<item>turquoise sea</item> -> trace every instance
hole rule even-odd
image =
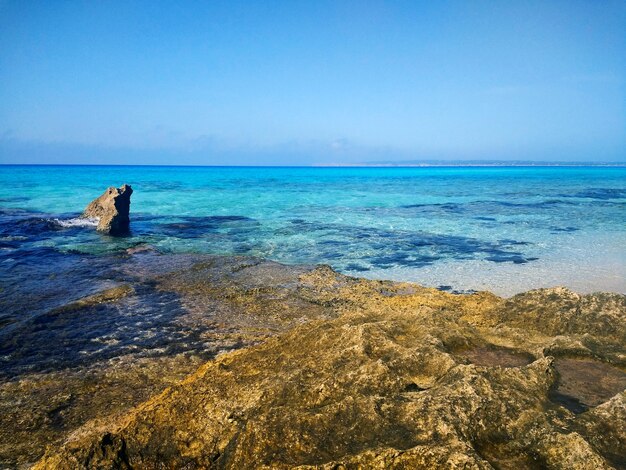
[[[0,166],[0,272],[4,283],[13,283],[30,273],[16,268],[29,263],[64,263],[64,256],[107,256],[144,242],[163,252],[249,255],[291,264],[325,263],[344,273],[366,277],[411,281],[455,291],[487,289],[506,296],[535,287],[564,285],[581,292],[600,290],[626,292],[626,167],[448,167],[368,168],[73,166]],[[131,237],[116,239],[99,234],[76,218],[86,205],[111,185],[132,184]]]
[[[261,257],[289,264],[327,263],[339,271],[356,276],[412,281],[454,292],[487,289],[506,296],[531,288],[564,285],[580,292],[600,290],[626,292],[626,168],[279,168],[0,166],[0,382],[33,373],[85,367],[129,355],[147,357],[184,353],[209,358],[216,352],[206,337],[214,327],[212,306],[190,304],[177,293],[159,289],[157,279],[177,270],[189,270],[197,261],[209,261],[228,277],[234,267],[249,262],[229,255]],[[97,233],[93,225],[77,218],[86,205],[111,185],[132,184],[131,236],[117,239]],[[85,309],[63,308],[71,302],[122,284],[132,286],[133,294],[117,302],[102,302]],[[186,319],[190,314],[205,320],[191,329]]]

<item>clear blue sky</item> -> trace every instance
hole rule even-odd
[[[304,164],[432,159],[490,159],[626,161],[626,1],[340,1],[205,1],[201,2],[145,1],[0,1],[0,163]]]

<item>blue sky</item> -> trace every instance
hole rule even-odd
[[[626,161],[626,1],[387,1],[176,2],[146,1],[0,1],[0,163],[267,164],[312,164],[433,159],[457,159]]]

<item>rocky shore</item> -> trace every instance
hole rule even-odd
[[[626,464],[626,296],[615,294],[579,295],[562,288],[536,290],[505,299],[486,292],[460,296],[412,284],[367,280],[342,276],[328,267],[285,266],[261,260],[231,257],[178,258],[139,250],[125,257],[124,266],[140,278],[56,308],[53,316],[94,314],[96,306],[132,303],[146,286],[176,298],[182,313],[174,319],[179,330],[178,343],[158,354],[128,353],[70,369],[22,374],[0,384],[0,460],[6,466],[60,469],[89,468],[553,468],[624,468]],[[200,340],[201,349],[184,347]]]

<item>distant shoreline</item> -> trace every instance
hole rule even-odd
[[[457,162],[459,163],[444,162],[410,163],[399,162],[397,163],[383,163],[361,164],[334,164],[312,165],[314,167],[338,167],[377,168],[418,168],[423,167],[427,168],[434,167],[626,167],[626,162],[617,162],[597,163],[583,162],[579,163],[575,162],[521,162],[517,163],[499,162]]]
[[[198,168],[317,168],[321,169],[326,168],[465,168],[529,168],[572,167],[587,168],[591,167],[606,168],[626,168],[626,162],[499,162],[495,161],[439,162],[434,161],[417,163],[406,162],[374,163],[331,163],[304,165],[200,165],[186,164],[175,165],[153,164],[112,164],[78,163],[0,163],[0,167],[121,167],[166,167],[179,168],[183,167]]]

